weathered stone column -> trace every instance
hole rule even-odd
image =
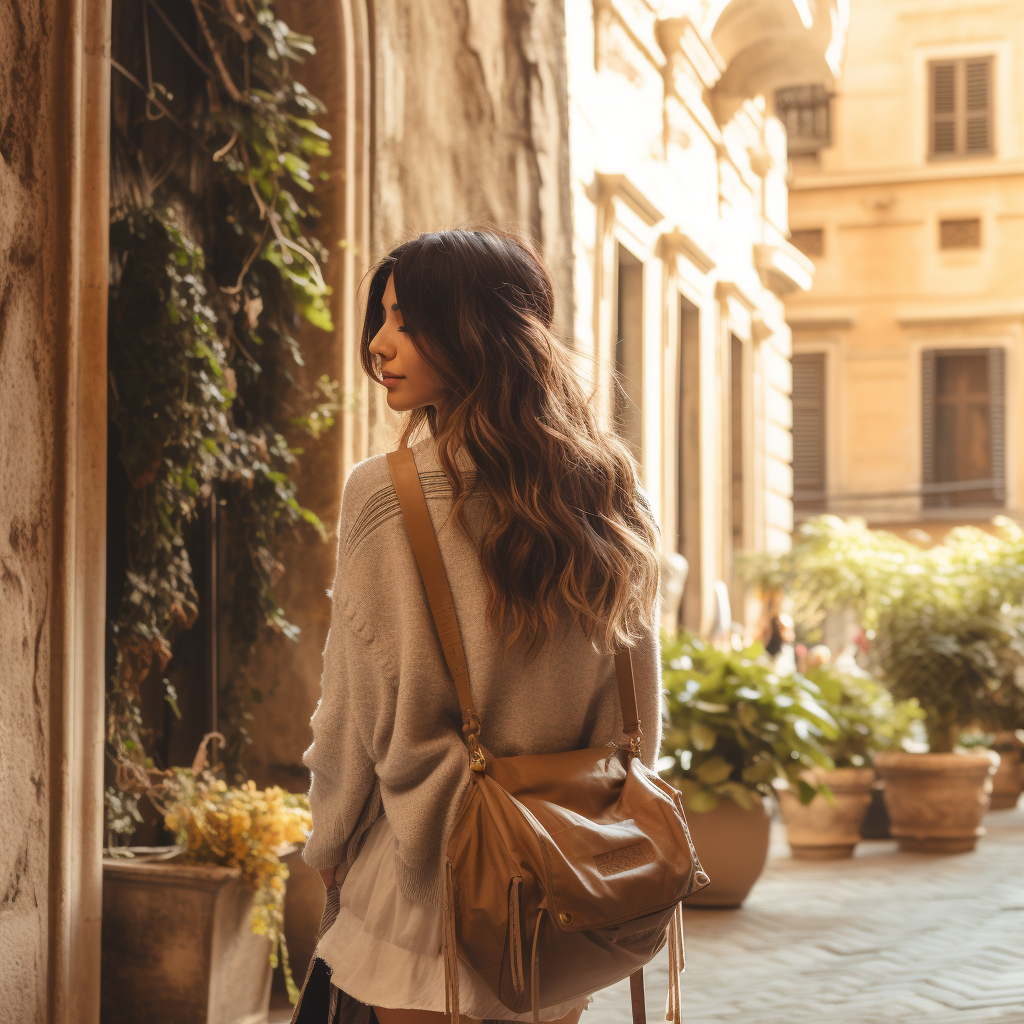
[[[109,90],[109,3],[105,0],[64,4],[39,0],[0,12],[0,157],[0,680],[0,815],[5,827],[0,850],[0,1002],[5,1020],[90,1023],[98,1021],[101,892],[105,483],[106,431],[107,170]]]

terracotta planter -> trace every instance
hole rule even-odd
[[[778,793],[782,817],[787,829],[787,838],[793,857],[801,859],[829,860],[850,857],[860,837],[861,826],[871,800],[871,788],[875,780],[874,768],[840,768],[805,773],[810,784],[825,783],[833,794],[832,803],[819,793],[809,804],[803,805],[796,794],[787,788],[779,788]]]
[[[885,798],[890,817],[892,836],[897,838],[901,849],[914,852],[956,853],[973,850],[977,841],[985,832],[980,823],[988,807],[992,785],[991,778],[998,764],[998,754],[914,753],[888,752],[877,755],[875,765],[885,784]]]
[[[1024,766],[1022,762],[1023,751],[1013,732],[996,733],[993,745],[1000,756],[1000,764],[992,780],[991,810],[1003,810],[1015,808],[1024,789]]]
[[[103,900],[101,998],[101,1024],[266,1024],[268,1013],[271,979],[269,939],[251,933],[253,898],[237,869],[118,858],[103,861]]]
[[[712,881],[708,886],[686,900],[685,906],[729,908],[740,906],[763,870],[766,862],[770,835],[770,817],[766,812],[761,799],[755,796],[755,807],[747,811],[731,800],[725,799],[712,811],[702,813],[687,811],[687,822],[701,865]]]

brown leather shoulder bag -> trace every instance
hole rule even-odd
[[[531,1011],[536,1023],[542,1007],[571,1002],[630,976],[634,1024],[645,1024],[642,968],[669,942],[670,984],[667,1019],[679,1021],[678,972],[683,968],[681,900],[708,883],[691,843],[679,794],[643,765],[639,757],[642,738],[629,649],[618,651],[615,662],[627,749],[612,745],[563,753],[495,758],[481,745],[481,722],[474,709],[464,652],[449,585],[411,449],[402,449],[386,456],[441,643],[459,697],[472,772],[446,851],[444,943],[447,1009],[454,1024],[460,1019],[456,953],[477,972],[501,1002],[516,1014]]]

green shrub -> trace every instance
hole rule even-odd
[[[833,763],[823,744],[837,737],[836,723],[820,701],[817,685],[800,675],[781,678],[759,660],[764,651],[759,643],[744,650],[722,652],[686,633],[662,640],[663,683],[667,698],[668,723],[664,729],[659,767],[669,782],[681,791],[686,808],[699,812],[713,810],[724,797],[746,808],[752,807],[759,794],[770,795],[774,779],[785,779],[806,803],[817,791],[799,776],[809,767],[831,768]]]
[[[963,526],[950,531],[941,543],[923,547],[887,532],[868,529],[862,520],[824,515],[806,521],[792,550],[782,555],[747,557],[744,572],[748,580],[766,590],[787,590],[792,597],[799,626],[811,640],[829,608],[851,608],[857,613],[872,644],[873,669],[898,700],[916,699],[924,712],[931,750],[950,751],[965,728],[1012,729],[1024,723],[1024,530],[1006,518],[995,519],[996,533]]]
[[[821,702],[836,723],[837,734],[834,739],[822,741],[822,746],[832,759],[836,767],[870,767],[877,752],[901,748],[903,740],[911,736],[914,723],[925,717],[916,700],[896,701],[886,688],[866,673],[843,672],[832,668],[819,667],[808,671],[807,678],[818,688]]]

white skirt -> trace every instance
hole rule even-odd
[[[381,816],[368,832],[362,846],[340,889],[340,916],[319,943],[317,954],[331,967],[333,984],[360,1002],[384,1008],[446,1011],[445,996],[442,911],[414,902],[400,891],[395,868],[395,836],[385,816]],[[533,1013],[516,1014],[499,1002],[475,970],[458,958],[460,1014],[479,1020],[531,1021]],[[557,1020],[579,1005],[579,1001],[541,1009],[541,1020]]]

